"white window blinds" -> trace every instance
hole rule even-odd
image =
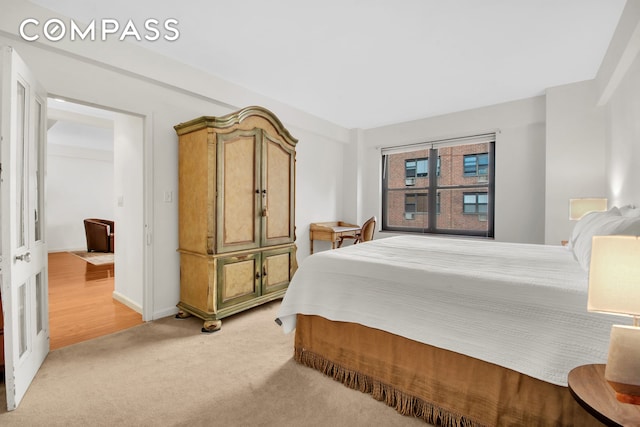
[[[437,140],[391,147],[383,147],[381,150],[382,155],[397,154],[421,150],[428,149],[470,144],[495,142],[495,133],[488,133],[484,134],[470,136]]]

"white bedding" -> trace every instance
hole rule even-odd
[[[592,363],[606,363],[610,330],[613,323],[624,324],[626,319],[608,315],[587,312],[587,289],[588,275],[574,259],[570,249],[559,246],[505,243],[466,239],[418,236],[397,236],[315,254],[305,259],[296,273],[285,295],[278,314],[285,334],[295,329],[296,313],[318,315],[331,320],[357,323],[490,362],[554,384],[566,386],[568,372],[576,366]]]

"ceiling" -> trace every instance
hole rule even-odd
[[[624,0],[295,0],[189,0],[180,2],[165,0],[30,0],[39,5],[84,23],[94,19],[115,18],[124,26],[130,18],[141,31],[147,18],[177,19],[180,35],[177,41],[132,42],[347,128],[369,128],[545,94],[545,88],[595,78],[625,4]]]
[[[47,115],[48,123],[47,141],[48,145],[61,145],[113,152],[115,113],[86,105],[82,105],[57,99],[49,98]]]

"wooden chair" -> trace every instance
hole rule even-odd
[[[341,236],[338,245],[339,249],[345,239],[353,239],[355,244],[362,242],[368,241],[372,240],[374,235],[377,219],[374,215],[364,223],[359,231],[352,235]]]

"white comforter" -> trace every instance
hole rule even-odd
[[[414,340],[481,359],[557,385],[566,385],[568,372],[576,366],[591,363],[606,363],[610,330],[613,323],[624,324],[626,320],[613,316],[587,312],[587,289],[588,275],[574,259],[569,249],[558,246],[504,243],[466,239],[414,236],[401,236],[376,240],[335,250],[318,253],[306,258],[295,275],[282,302],[278,315],[286,334],[295,329],[296,313],[319,315],[330,320],[352,322],[387,331]]]

